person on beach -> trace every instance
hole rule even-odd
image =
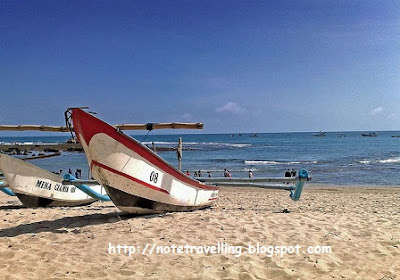
[[[253,178],[253,174],[251,170],[249,170],[249,175],[248,173],[249,178]]]
[[[232,177],[231,173],[228,171],[230,170],[224,169],[224,177]]]
[[[284,177],[291,177],[291,172],[288,168],[285,173]]]
[[[201,171],[199,169],[198,173],[198,177],[202,177]]]
[[[194,172],[194,177],[198,177],[197,171]]]
[[[212,175],[210,171],[207,171],[209,179],[211,176],[212,178]]]
[[[61,175],[61,174],[63,170],[61,169],[60,168],[59,172],[55,172],[55,174],[60,175]]]
[[[75,176],[75,178],[80,179],[81,179],[81,170],[80,169],[76,169]]]
[[[73,175],[72,174],[72,172],[71,168],[69,168],[68,173],[69,174]]]
[[[186,172],[187,177],[188,176],[190,176],[190,174],[188,170]]]
[[[291,177],[296,177],[296,172],[293,168],[291,171]]]

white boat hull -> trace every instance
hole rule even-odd
[[[28,207],[62,206],[75,206],[88,204],[96,201],[73,185],[63,184],[63,177],[45,170],[21,160],[0,153],[0,170],[2,171],[10,189],[14,192],[23,204]],[[105,190],[98,184],[89,186],[97,192],[105,194]]]

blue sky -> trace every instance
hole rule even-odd
[[[36,1],[0,0],[0,124],[63,124],[63,112],[67,107],[88,106],[109,123],[136,123],[182,121],[205,122],[203,133],[371,130],[400,130],[400,1],[150,1]],[[7,136],[11,132],[0,132]]]

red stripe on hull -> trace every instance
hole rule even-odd
[[[90,145],[90,141],[95,134],[103,133],[107,135],[142,157],[151,163],[177,179],[178,180],[198,189],[209,190],[219,190],[219,188],[217,187],[205,185],[197,181],[192,179],[174,168],[157,155],[147,148],[143,146],[135,140],[122,133],[118,132],[115,128],[88,113],[87,113],[80,109],[72,109],[72,116],[75,133],[78,137],[82,136],[89,147]]]
[[[149,184],[138,179],[129,175],[114,169],[103,164],[93,160],[91,163],[91,167],[94,165],[107,170],[113,173],[124,177],[142,185],[143,186],[150,188],[154,190],[159,191],[168,194],[170,193],[168,191]]]

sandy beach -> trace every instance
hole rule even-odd
[[[373,186],[355,187],[325,186],[313,184],[306,187],[300,201],[294,202],[289,199],[287,192],[252,188],[221,188],[220,198],[212,208],[193,212],[168,213],[163,215],[129,216],[122,213],[109,202],[97,202],[89,206],[69,208],[46,208],[30,209],[22,207],[17,199],[0,193],[0,211],[2,218],[0,224],[0,253],[1,257],[0,272],[2,279],[400,279],[400,188],[377,187]]]

